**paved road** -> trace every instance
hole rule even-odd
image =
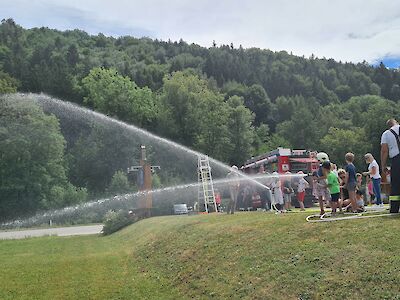
[[[86,235],[95,234],[99,234],[104,226],[102,225],[90,225],[88,226],[82,226],[62,227],[58,228],[36,229],[27,230],[9,231],[0,231],[0,239],[21,239],[29,237],[35,237],[51,235],[60,236]]]

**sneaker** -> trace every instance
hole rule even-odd
[[[382,202],[380,205],[379,203],[379,208],[384,208],[384,204]]]

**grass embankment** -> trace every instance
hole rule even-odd
[[[203,215],[188,217],[161,217],[144,220],[108,237],[89,236],[75,237],[49,237],[10,241],[0,241],[0,299],[173,299],[198,298],[299,299],[396,299],[400,293],[400,259],[399,218],[380,218],[312,224],[305,223],[305,213],[277,215],[254,212],[232,215]]]

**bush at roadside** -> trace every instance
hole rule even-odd
[[[129,211],[121,210],[117,211],[109,211],[106,215],[102,232],[104,236],[105,235],[108,235],[113,233],[135,222],[137,219],[135,216],[130,214]]]

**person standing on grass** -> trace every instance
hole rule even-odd
[[[340,187],[340,193],[339,208],[340,212],[342,212],[342,208],[345,202],[349,201],[349,194],[347,188],[345,184],[346,178],[346,171],[343,169],[339,169],[338,172],[338,176]]]
[[[332,214],[336,214],[336,213],[338,206],[340,195],[340,187],[338,177],[332,170],[331,172],[331,166],[330,162],[327,161],[322,164],[324,174],[327,178],[327,183],[330,193],[331,198],[331,202]]]
[[[354,159],[354,154],[350,152],[345,155],[345,159],[347,164],[345,168],[346,173],[346,177],[345,181],[347,189],[349,193],[349,197],[352,209],[352,212],[357,212],[356,207],[356,202],[355,193],[357,184],[356,173],[356,169],[353,163]]]
[[[366,161],[369,165],[368,168],[368,172],[364,172],[363,175],[366,176],[370,176],[370,177],[372,181],[373,190],[373,194],[375,195],[376,202],[374,203],[378,206],[383,207],[383,204],[381,198],[381,190],[380,186],[381,182],[381,176],[379,173],[379,166],[378,164],[371,153],[367,153],[364,157]]]
[[[233,165],[230,172],[228,173],[227,178],[230,179],[228,183],[229,185],[230,196],[230,200],[228,205],[227,214],[234,214],[234,213],[236,209],[237,200],[239,192],[240,184],[239,178],[238,167],[234,165]]]
[[[281,182],[279,176],[280,175],[276,172],[273,172],[272,183],[271,181],[272,198],[271,207],[275,206],[275,207],[279,213],[282,212],[284,212],[283,207],[284,202],[281,188]]]
[[[287,211],[291,211],[291,197],[294,191],[292,185],[291,174],[289,171],[285,173],[286,177],[284,181],[283,191],[284,195],[285,208]]]
[[[375,200],[375,196],[373,190],[373,184],[372,180],[370,176],[367,176],[367,185],[369,197],[369,202],[372,206],[372,203],[376,203]]]
[[[400,203],[400,142],[399,133],[400,127],[398,123],[395,119],[389,119],[386,124],[389,129],[385,131],[382,135],[381,140],[381,161],[382,175],[385,180],[389,172],[387,165],[387,159],[389,155],[391,162],[390,176],[391,182],[390,180],[391,191],[389,199],[390,201],[390,213],[399,213]]]
[[[217,211],[220,212],[221,212],[221,196],[220,192],[216,190],[215,193],[215,200],[217,207]]]
[[[327,177],[323,174],[323,170],[322,165],[325,161],[329,162],[329,158],[327,154],[323,152],[319,152],[317,155],[317,160],[319,161],[320,165],[318,170],[313,173],[313,195],[318,199],[320,210],[320,214],[322,215],[325,213],[324,208],[324,199],[327,203],[330,199],[330,193],[327,187],[326,178]]]
[[[309,183],[306,181],[302,175],[304,175],[305,174],[301,171],[300,171],[297,173],[301,176],[298,182],[297,191],[297,198],[300,206],[300,210],[303,211],[305,210],[304,204],[305,192],[306,188],[310,187],[309,186]]]
[[[271,207],[272,201],[272,194],[271,179],[271,175],[269,172],[265,172],[265,176],[264,185],[268,188],[264,190],[266,197],[266,204],[265,209],[268,211],[272,209],[272,205]]]

